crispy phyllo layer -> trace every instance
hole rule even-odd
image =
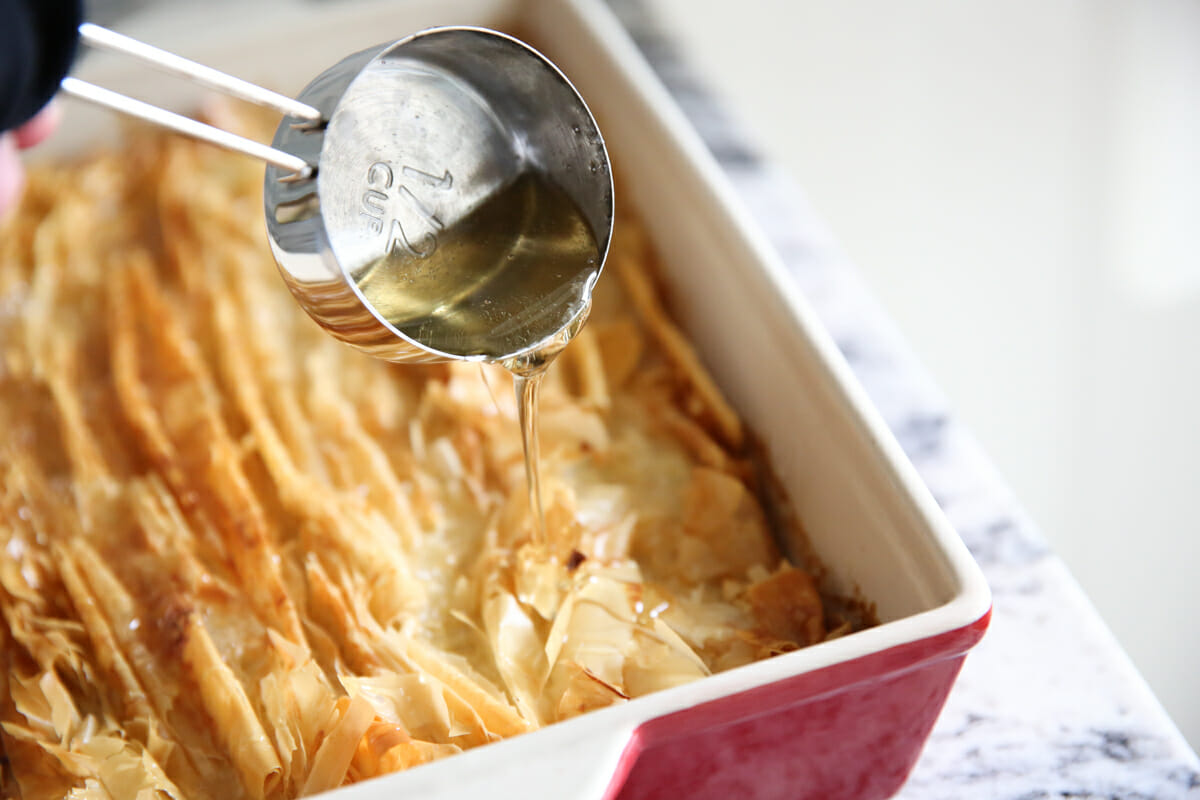
[[[534,537],[510,378],[502,371],[470,364],[394,367],[349,350],[322,333],[293,302],[272,264],[262,228],[261,167],[184,141],[137,135],[122,152],[32,172],[24,201],[0,233],[0,665],[0,790],[25,798],[285,798],[313,793],[427,762],[825,638],[821,599],[807,574],[782,562],[752,481],[742,425],[663,306],[654,284],[652,255],[633,221],[621,219],[590,323],[551,371],[543,385],[541,440],[546,534]]]

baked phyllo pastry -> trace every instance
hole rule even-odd
[[[607,272],[598,285],[591,320],[550,371],[542,390],[540,432],[545,532],[528,507],[519,427],[508,373],[474,363],[398,366],[372,360],[330,339],[297,307],[278,276],[263,236],[260,166],[185,141],[132,134],[124,150],[33,171],[26,196],[0,232],[0,767],[5,795],[26,798],[282,798],[310,794],[436,759],[844,633],[851,625],[824,602],[811,573],[786,561],[772,535],[747,432],[668,313],[654,281],[654,258],[634,219],[620,217]]]

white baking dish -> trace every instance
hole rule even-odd
[[[596,0],[415,0],[360,3],[200,5],[152,9],[120,30],[291,94],[345,54],[437,24],[476,24],[513,30],[545,51],[574,82],[602,124],[624,192],[616,201],[636,206],[662,256],[674,312],[743,417],[766,445],[770,463],[837,589],[873,600],[881,626],[721,674],[341,792],[346,798],[650,797],[654,796],[881,797],[894,793],[911,767],[968,648],[983,634],[991,602],[983,576],[919,479],[763,236],[737,203],[719,168],[610,11]],[[90,58],[76,74],[180,110],[194,107],[200,97],[180,82],[110,59]],[[43,157],[93,144],[117,127],[106,112],[72,105],[58,139]]]

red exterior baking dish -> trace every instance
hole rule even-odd
[[[292,93],[345,54],[437,24],[475,24],[513,30],[545,51],[576,85],[600,121],[622,183],[617,202],[636,205],[662,257],[672,310],[746,422],[763,442],[773,470],[834,590],[873,601],[882,624],[841,638],[730,671],[336,793],[347,800],[395,798],[704,798],[884,798],[895,792],[909,773],[970,647],[983,635],[990,615],[990,595],[985,580],[758,229],[742,210],[713,159],[617,21],[599,0],[362,0],[352,4],[299,4],[263,12],[245,4],[249,25],[232,28],[205,23],[203,4],[172,7],[171,25],[155,25],[152,14],[126,31],[222,69]],[[179,82],[97,59],[81,71],[103,85],[121,87],[151,101],[182,107],[199,99],[180,95]],[[112,118],[73,106],[58,149],[95,142]],[[196,25],[181,24],[177,14],[197,13]]]
[[[989,614],[969,626],[779,681],[651,720],[635,729],[606,796],[623,800],[663,797],[722,798],[885,798],[897,791],[913,767],[969,649],[984,634]]]

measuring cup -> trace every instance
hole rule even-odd
[[[302,307],[332,335],[376,356],[394,361],[424,361],[457,358],[503,361],[534,348],[582,321],[607,251],[613,220],[612,182],[604,142],[586,106],[566,78],[543,56],[512,37],[479,28],[438,28],[353,55],[316,78],[296,99],[321,111],[323,126],[285,117],[272,145],[318,166],[314,178],[289,182],[285,169],[267,166],[264,197],[269,239],[285,280]]]
[[[435,28],[349,56],[320,75],[292,100],[96,26],[80,27],[84,43],[126,53],[230,94],[274,108],[284,114],[270,148],[69,77],[61,83],[65,92],[267,161],[263,200],[269,241],[284,280],[303,309],[332,335],[376,357],[398,362],[476,359],[509,364],[570,337],[586,318],[591,292],[606,257],[613,224],[613,187],[606,147],[586,104],[561,72],[540,53],[510,36],[482,28]]]

